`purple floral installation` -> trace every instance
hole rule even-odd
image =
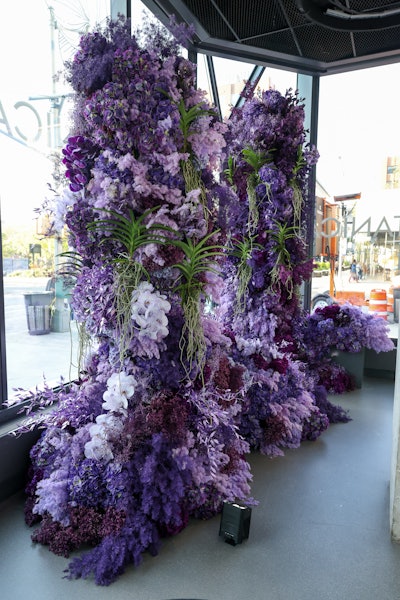
[[[316,150],[305,145],[304,108],[297,96],[289,90],[285,96],[274,90],[267,90],[258,96],[248,97],[243,107],[232,112],[227,133],[224,203],[231,248],[225,269],[226,289],[220,311],[227,333],[232,338],[232,357],[246,368],[246,392],[240,419],[239,430],[252,447],[270,456],[282,455],[285,448],[296,448],[305,439],[314,440],[333,422],[349,420],[341,408],[335,409],[327,399],[327,392],[299,351],[299,328],[305,316],[300,305],[299,292],[301,283],[311,278],[312,260],[308,258],[306,243],[307,202],[307,180],[310,169],[318,157]]]
[[[26,507],[26,522],[37,525],[32,539],[66,558],[83,546],[92,548],[74,557],[67,570],[68,578],[93,577],[97,585],[110,585],[130,564],[139,565],[144,552],[157,553],[163,537],[179,533],[191,518],[210,518],[220,511],[225,500],[252,503],[250,484],[252,477],[246,456],[252,448],[272,457],[299,446],[303,440],[315,440],[333,422],[349,420],[343,410],[328,402],[326,388],[308,363],[303,344],[304,315],[299,302],[299,286],[312,275],[312,265],[304,241],[306,214],[310,204],[306,196],[308,171],[318,158],[315,150],[305,146],[304,109],[295,94],[269,91],[254,99],[249,88],[244,108],[233,111],[228,123],[220,123],[202,91],[195,89],[195,66],[180,55],[179,45],[191,32],[175,25],[175,40],[151,23],[131,36],[130,23],[121,18],[98,31],[84,35],[74,60],[68,65],[68,77],[77,95],[72,130],[62,156],[69,188],[57,197],[51,213],[53,231],[66,226],[71,250],[66,255],[67,265],[77,278],[72,300],[73,313],[92,343],[80,369],[80,381],[32,396],[28,412],[55,405],[52,411],[41,411],[27,423],[43,426],[42,437],[32,450]]]

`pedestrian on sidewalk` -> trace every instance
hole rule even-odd
[[[357,264],[355,258],[351,264],[349,282],[354,281],[358,282],[357,269]]]

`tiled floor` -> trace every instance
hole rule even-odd
[[[306,442],[300,449],[288,451],[285,457],[273,460],[257,455],[251,457],[254,478],[253,493],[260,505],[253,509],[249,540],[233,548],[218,537],[219,517],[206,522],[193,522],[182,533],[166,542],[158,557],[146,556],[138,569],[132,567],[108,588],[99,588],[91,581],[68,581],[62,578],[67,561],[48,552],[47,548],[31,545],[29,529],[23,523],[23,498],[16,495],[0,506],[0,599],[5,600],[66,600],[72,598],[88,600],[121,600],[125,599],[146,600],[178,599],[234,600],[400,600],[400,546],[391,542],[389,531],[389,491],[393,392],[394,382],[382,379],[365,379],[361,390],[334,399],[350,410],[353,420],[347,424],[333,425],[316,443]]]

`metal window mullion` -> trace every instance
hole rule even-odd
[[[312,146],[317,146],[318,120],[320,78],[317,76],[298,74],[297,81],[297,87],[299,91],[299,96],[304,99],[305,121],[304,125],[308,135],[307,141]],[[316,172],[316,165],[311,167],[308,179],[308,187],[307,192],[309,200],[309,207],[311,204],[315,207],[313,211],[309,210],[307,215],[306,230],[308,254],[309,259],[313,257],[314,243],[315,208]],[[309,311],[311,307],[312,285],[312,281],[310,280],[304,284],[304,308]]]
[[[7,380],[6,346],[5,329],[4,291],[3,268],[2,240],[1,219],[1,205],[0,207],[0,381],[1,407],[4,407],[4,402],[8,399]]]
[[[254,90],[263,75],[265,70],[265,66],[255,65],[248,79],[243,88],[242,92],[239,97],[235,105],[235,108],[240,108],[244,103],[246,99],[244,95],[247,86],[251,85]]]
[[[217,109],[220,120],[222,120],[222,115],[219,96],[218,88],[215,74],[215,70],[212,56],[206,54],[207,65],[209,73],[211,87],[213,98],[213,103]]]

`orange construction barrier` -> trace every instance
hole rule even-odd
[[[394,286],[390,286],[390,287],[387,293],[387,312],[390,313],[394,313]]]
[[[377,316],[379,316],[387,321],[387,295],[386,290],[382,289],[375,289],[371,290],[369,302],[369,312],[373,313]]]
[[[365,303],[365,291],[356,291],[352,290],[348,291],[341,290],[343,291],[336,291],[335,299],[338,304],[343,304],[347,302],[353,305],[358,306],[363,306]]]

